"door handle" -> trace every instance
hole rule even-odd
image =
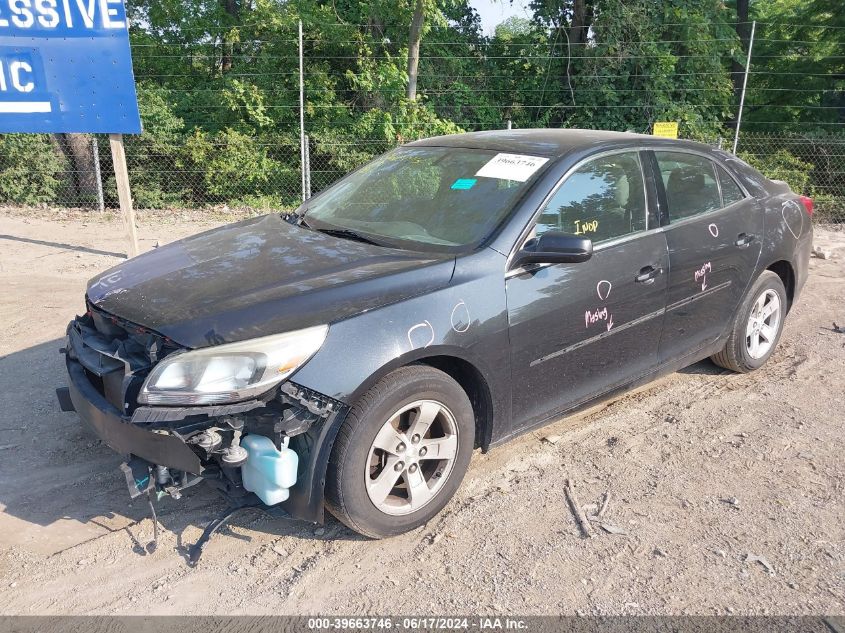
[[[742,233],[737,236],[737,240],[735,241],[735,245],[740,248],[745,248],[749,246],[757,238],[753,235]]]
[[[662,274],[662,269],[651,266],[646,266],[641,269],[639,273],[635,278],[635,282],[649,285],[653,283],[657,275]]]

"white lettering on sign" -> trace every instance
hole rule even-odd
[[[12,18],[12,23],[19,28],[30,28],[35,22],[33,14],[30,9],[31,5],[30,0],[10,0],[9,7],[13,13]]]
[[[36,0],[35,5],[36,11],[39,13],[38,20],[39,25],[45,28],[54,28],[58,25],[60,18],[56,8],[57,8],[57,4],[56,0]]]
[[[63,3],[63,7],[66,24],[68,28],[73,28],[73,22],[70,5],[68,1],[64,0]]]
[[[29,63],[22,61],[14,61],[10,64],[9,68],[12,84],[17,91],[25,93],[31,92],[35,87],[34,82],[30,80],[23,80],[21,76],[22,71],[31,74],[33,69]]]
[[[52,104],[48,101],[39,101],[29,100],[23,101],[9,100],[8,96],[32,93],[36,88],[32,65],[29,61],[21,59],[0,59],[0,91],[6,99],[0,100],[0,114],[48,113],[52,111]]]
[[[125,24],[123,20],[114,20],[113,18],[118,15],[118,9],[109,6],[113,4],[120,4],[120,0],[100,0],[100,8],[104,28],[113,29],[124,28]]]
[[[35,88],[35,84],[33,80],[33,69],[30,63],[24,60],[6,60],[6,67],[0,59],[0,93],[12,92],[27,93],[32,92]]]
[[[547,162],[547,158],[515,154],[499,153],[477,171],[474,176],[522,182],[526,181]]]
[[[83,0],[76,0],[76,3],[84,23],[87,28],[93,28],[94,20],[93,22],[95,0],[88,0],[87,11]]]
[[[121,10],[121,0],[0,0],[0,29],[12,27],[19,29],[72,29],[76,22],[88,29],[124,29],[128,26]],[[4,31],[0,30],[0,35],[4,35]]]

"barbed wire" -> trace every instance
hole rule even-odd
[[[763,92],[834,93],[845,92],[845,88],[830,89],[824,88],[754,88],[754,92]],[[221,88],[168,88],[168,92],[179,93],[186,93],[195,95],[208,94],[217,94],[221,93]],[[459,89],[429,89],[422,90],[426,96],[440,96],[454,94],[462,94],[466,91]],[[361,89],[355,88],[334,87],[336,88],[308,88],[309,94],[334,93]],[[369,88],[363,91],[371,94],[404,95],[405,89]],[[472,93],[492,93],[509,92],[510,88],[482,88],[472,87]],[[614,92],[655,92],[654,88],[627,88],[614,86]],[[298,94],[298,87],[287,88],[275,86],[271,94]],[[679,92],[713,92],[713,87],[695,88],[682,87],[675,90]],[[607,93],[606,89],[578,88],[579,94]],[[518,88],[514,89],[521,94],[542,93],[542,89],[532,88]]]
[[[739,25],[751,25],[754,21],[759,28],[771,27],[784,28],[811,28],[821,30],[844,30],[845,26],[829,25],[801,22],[775,22],[755,20],[724,22],[708,21],[706,26],[721,28],[735,28]],[[229,23],[225,24],[219,23],[192,27],[188,26],[178,26],[178,32],[207,32],[212,29],[237,29],[264,27],[268,25],[264,22],[248,22],[237,24]],[[379,24],[370,24],[350,23],[340,21],[323,26],[328,29],[347,27],[358,29],[387,28],[408,29],[410,22]],[[173,27],[157,27],[148,25],[144,26],[136,23],[131,25],[130,29],[142,32],[153,32],[169,30]],[[690,22],[655,22],[654,27],[680,26],[690,27]],[[618,28],[612,25],[595,24],[590,26],[591,30],[612,29]],[[431,28],[435,32],[440,28],[453,28],[454,23],[436,24]],[[303,26],[306,31],[313,27],[307,24]],[[295,29],[297,25],[291,24],[291,31]]]
[[[430,60],[438,61],[447,60],[525,60],[525,55],[468,55],[420,56],[419,61]],[[211,58],[218,59],[223,53],[198,53],[188,51],[178,54],[144,55],[143,59],[172,59],[189,58],[194,59]],[[226,52],[225,56],[232,59],[246,58],[251,59],[258,58],[262,59],[289,60],[298,63],[299,55],[275,55],[263,53],[256,54],[248,53]],[[637,58],[653,59],[662,58],[667,55],[680,59],[711,59],[713,54],[677,54],[667,51],[663,53],[647,54],[638,54]],[[309,55],[308,60],[361,60],[361,55]],[[569,56],[573,60],[597,60],[618,59],[627,55],[621,53],[614,55],[603,55]],[[773,54],[756,55],[754,59],[794,59],[794,54],[777,55]],[[366,60],[396,60],[398,56],[388,55],[367,55]],[[532,55],[531,59],[543,60],[552,59],[565,59],[560,55]],[[823,54],[824,59],[845,59],[845,55],[833,55]]]
[[[492,47],[496,46],[511,47],[538,47],[543,48],[565,46],[565,43],[552,44],[541,42],[527,43],[507,42],[438,41],[429,39],[421,42],[421,47],[451,46],[478,47]],[[380,44],[393,43],[381,41],[368,42],[360,40],[308,39],[303,39],[304,44],[358,45]],[[298,39],[268,39],[240,38],[230,43],[241,45],[246,44],[257,44],[298,43]],[[690,44],[689,40],[636,40],[632,39],[625,43],[646,44]],[[737,36],[729,38],[702,38],[695,43],[726,42],[738,42]],[[214,42],[202,42],[188,45],[195,46],[220,46],[220,41]],[[133,48],[142,48],[160,46],[160,44],[151,43],[147,44],[133,44]],[[770,41],[777,42],[781,41],[798,42],[794,40],[768,40],[756,37],[756,41]]]
[[[493,41],[487,42],[426,40],[421,43],[421,49],[443,46],[460,46],[470,48],[485,47],[524,48],[562,48],[566,46],[566,42],[501,42]],[[132,49],[157,48],[164,46],[220,47],[223,41],[218,41],[186,43],[132,43]],[[303,44],[358,45],[381,45],[394,44],[394,42],[378,41],[369,42],[362,40],[305,39]],[[297,39],[268,39],[240,38],[227,43],[241,46],[245,45],[266,44],[299,44]],[[652,45],[663,44],[679,44],[690,45],[690,40],[649,40],[630,39],[622,41],[625,44]],[[798,44],[820,44],[816,40],[778,39],[755,37],[755,42]],[[694,41],[696,45],[718,42],[739,42],[738,36],[727,38],[718,38],[702,37]],[[588,46],[584,42],[572,46]]]
[[[674,73],[648,74],[627,73],[623,74],[577,74],[581,78],[662,78],[708,76],[725,76],[727,71],[721,71],[709,71]],[[793,76],[812,77],[828,77],[834,79],[840,78],[838,73],[789,72],[761,70],[750,70],[749,75]],[[263,72],[242,73],[235,70],[224,73],[228,77],[298,76],[298,72],[291,71],[277,72]],[[136,78],[149,78],[195,77],[197,73],[159,74],[160,73],[146,75],[142,72],[136,71]],[[303,76],[310,77],[333,77],[348,78],[347,73],[327,73],[306,71]],[[448,80],[461,79],[479,79],[478,75],[458,75],[448,75]],[[485,78],[514,78],[513,74],[484,74]],[[418,78],[433,78],[444,79],[444,75],[435,75],[423,73],[419,73]]]

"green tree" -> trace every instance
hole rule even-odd
[[[743,116],[743,128],[752,131],[791,131],[825,134],[839,123],[845,123],[845,56],[842,51],[845,40],[845,12],[841,3],[834,0],[773,0],[752,5],[752,16],[760,21],[754,43],[745,112]]]
[[[129,141],[130,162],[136,157],[138,198],[153,204],[227,202],[241,190],[288,205],[299,197],[299,148],[298,21],[304,22],[305,126],[311,140],[312,180],[316,190],[365,161],[403,141],[453,131],[535,126],[582,127],[648,132],[656,120],[678,120],[682,136],[713,141],[737,115],[736,70],[745,64],[743,25],[733,25],[746,11],[745,0],[666,0],[532,0],[532,19],[513,18],[500,25],[492,36],[482,35],[478,13],[464,0],[250,0],[138,0],[131,3],[133,53],[145,126],[144,136]],[[751,17],[767,22],[758,33],[745,117],[750,129],[766,129],[765,119],[796,129],[841,121],[845,56],[838,55],[845,30],[818,27],[843,24],[835,0],[775,0],[750,5]]]
[[[48,135],[38,134],[0,134],[0,204],[33,205],[44,203],[56,203],[62,183],[59,177],[67,165]]]

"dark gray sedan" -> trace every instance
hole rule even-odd
[[[130,456],[124,468],[132,495],[161,491],[178,497],[184,488],[202,479],[213,483],[237,507],[260,504],[306,520],[322,522],[324,505],[345,524],[370,537],[386,537],[421,526],[445,506],[462,480],[475,447],[485,451],[589,403],[706,358],[740,373],[758,369],[774,353],[786,317],[806,280],[812,236],[812,201],[765,177],[729,153],[696,143],[601,131],[523,130],[464,134],[416,141],[379,157],[288,214],[267,215],[191,237],[130,260],[92,280],[87,291],[88,312],[70,324],[66,359],[71,385],[59,395],[116,450]]]

